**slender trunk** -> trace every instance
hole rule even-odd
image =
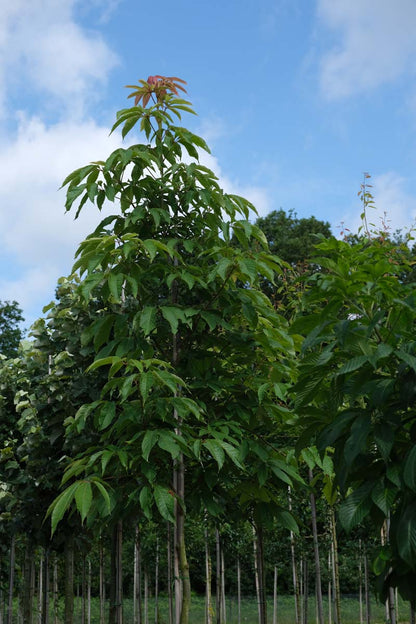
[[[241,570],[240,559],[238,556],[237,561],[237,624],[241,624]]]
[[[368,558],[366,548],[364,548],[364,586],[365,594],[366,616],[366,624],[370,624],[371,619],[370,596],[369,581]]]
[[[13,618],[13,602],[14,586],[15,564],[15,535],[13,535],[11,539],[10,546],[10,559],[9,582],[8,607],[7,612],[7,616],[6,620],[7,624],[12,624]]]
[[[175,502],[175,517],[176,523],[175,527],[176,545],[175,559],[177,559],[177,567],[179,568],[180,582],[179,586],[182,594],[177,596],[179,603],[177,610],[180,614],[177,624],[188,624],[191,598],[191,591],[189,571],[189,566],[187,560],[185,537],[185,514],[183,509],[185,498],[185,468],[183,455],[181,454],[177,461],[176,472],[176,481],[177,487],[176,492],[179,500]]]
[[[395,608],[396,622],[398,623],[400,622],[399,615],[399,605],[398,592],[398,588],[396,587],[394,591],[395,591]]]
[[[83,553],[82,560],[82,570],[81,593],[81,624],[86,624],[86,604],[87,594],[86,571],[86,557]]]
[[[44,571],[43,573],[44,567],[44,555],[42,554],[40,558],[38,576],[38,620],[39,624],[43,624],[43,605],[44,607],[43,595],[44,589],[43,591]]]
[[[212,571],[212,567],[209,547],[208,530],[206,525],[205,527],[205,557],[206,579],[206,615],[205,620],[206,624],[212,624],[212,598],[211,591]],[[205,517],[205,523],[207,520]]]
[[[119,519],[113,530],[111,556],[110,598],[109,624],[122,624],[122,602],[123,598],[122,593],[122,521]]]
[[[88,561],[88,566],[87,587],[87,624],[91,624],[91,562],[89,558]]]
[[[156,546],[155,569],[155,624],[158,624],[159,620],[159,614],[158,616],[159,610],[158,600],[159,588],[159,540],[157,536],[156,541]]]
[[[259,613],[260,617],[259,624],[267,624],[267,606],[265,584],[264,550],[263,529],[259,524],[256,525],[257,551],[257,561],[258,583]]]
[[[105,588],[104,565],[104,552],[102,540],[102,536],[99,545],[99,590],[100,612],[100,616],[99,623],[104,624],[105,618]]]
[[[72,536],[67,539],[65,546],[65,585],[64,589],[65,593],[64,620],[65,624],[73,624],[74,616],[74,542]]]
[[[139,528],[140,527],[136,526],[135,531],[134,554],[134,587],[133,591],[134,609],[134,624],[142,624],[142,615],[141,592],[141,552],[140,535]],[[171,622],[168,624],[172,624]]]
[[[334,508],[331,505],[330,510],[330,518],[332,545],[333,571],[334,590],[335,602],[335,618],[336,624],[341,624],[340,602],[341,598],[340,595],[339,572],[338,552],[337,537],[336,525]]]
[[[278,572],[276,564],[274,567],[274,572],[273,593],[273,624],[277,624],[277,588]]]
[[[43,624],[49,624],[49,608],[50,586],[50,563],[49,548],[45,549],[44,564],[44,571],[43,594],[43,606],[42,610],[43,614]]]
[[[258,549],[257,541],[257,537],[254,524],[252,528],[253,532],[253,554],[254,570],[255,582],[256,594],[258,617],[258,622],[261,623],[261,617],[260,596],[260,586],[259,575],[258,562],[257,547]]]
[[[313,538],[314,557],[315,567],[315,582],[317,606],[318,620],[319,624],[324,624],[324,617],[322,593],[321,574],[319,550],[316,503],[313,491],[311,491],[310,497],[311,511],[311,515]],[[313,473],[311,469],[309,469],[309,481],[312,486],[313,480]]]
[[[216,624],[222,624],[221,619],[221,606],[222,602],[221,589],[222,588],[221,581],[221,547],[220,536],[218,527],[217,526],[215,531],[216,541]]]
[[[309,587],[309,577],[308,562],[306,556],[303,560],[303,624],[308,624],[308,609]]]
[[[4,608],[4,595],[2,587],[2,585],[0,582],[0,624],[4,624],[3,612]],[[0,570],[1,568],[2,560],[0,556]]]
[[[225,582],[225,572],[224,555],[224,551],[225,550],[221,549],[221,592],[222,600],[221,607],[222,617],[222,621],[226,624],[227,617],[226,614],[226,605]]]
[[[301,607],[300,602],[300,594],[299,579],[297,571],[296,559],[295,542],[295,538],[294,533],[290,531],[291,560],[292,566],[292,573],[293,587],[295,603],[295,623],[300,624]],[[290,485],[288,488],[288,495],[289,511],[292,511],[291,490]]]
[[[359,591],[359,608],[360,620],[360,624],[363,624],[363,590],[362,567],[362,542],[360,538],[359,543],[359,550],[358,569]]]
[[[172,534],[171,525],[168,521],[167,526],[167,571],[168,593],[168,608],[169,624],[173,624],[174,620],[173,616],[174,612],[173,607],[173,602],[172,569]]]
[[[149,587],[147,566],[144,571],[144,624],[149,624],[149,610],[148,606],[149,592],[148,587]]]
[[[25,546],[24,565],[24,576],[23,599],[23,624],[32,624],[33,620],[33,594],[32,589],[33,585],[32,574],[33,568],[32,564],[33,556],[33,549],[30,540],[28,539]]]
[[[332,604],[333,598],[332,593],[332,580],[331,582],[332,574],[332,558],[331,554],[332,550],[328,554],[328,609],[328,624],[332,624]]]
[[[59,605],[58,600],[59,600],[58,585],[58,560],[55,554],[53,561],[53,592],[52,590],[53,596],[53,618],[54,624],[58,624],[58,609]]]

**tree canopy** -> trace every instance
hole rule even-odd
[[[23,332],[19,325],[24,320],[21,309],[16,301],[0,301],[0,353],[6,357],[11,358],[17,355],[19,344],[23,336]]]

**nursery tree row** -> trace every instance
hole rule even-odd
[[[31,623],[34,614],[35,554],[42,571],[37,600],[43,622],[48,620],[52,558],[60,552],[65,562],[65,623],[73,622],[74,552],[83,553],[81,576],[85,599],[92,544],[99,554],[99,595],[110,594],[109,622],[122,624],[123,534],[127,528],[134,551],[135,621],[140,622],[143,583],[140,544],[148,526],[160,526],[153,556],[167,550],[164,586],[169,596],[169,622],[188,624],[195,570],[190,559],[190,526],[205,526],[202,553],[193,556],[205,562],[206,622],[213,621],[211,547],[216,542],[216,622],[224,621],[225,561],[221,547],[221,526],[238,524],[238,540],[250,526],[255,563],[253,571],[260,624],[267,622],[266,545],[276,531],[286,530],[297,624],[307,612],[299,597],[307,597],[307,559],[299,556],[299,537],[308,528],[314,554],[313,577],[319,621],[323,623],[322,588],[322,525],[328,528],[335,622],[341,623],[337,521],[347,532],[364,523],[372,527],[362,535],[363,561],[367,570],[368,535],[377,536],[373,566],[381,596],[387,600],[390,622],[395,622],[394,587],[413,605],[416,557],[416,455],[413,444],[416,359],[414,351],[415,299],[409,248],[368,231],[366,218],[373,202],[366,177],[361,192],[364,226],[358,237],[340,241],[331,237],[327,224],[278,213],[252,224],[255,208],[246,199],[223,192],[214,173],[199,163],[200,152],[209,149],[204,140],[179,124],[182,113],[193,113],[180,79],[154,76],[132,87],[133,106],[119,112],[112,131],[120,127],[123,138],[139,129],[146,142],[131,144],[70,174],[62,184],[67,188],[66,208],[77,215],[91,203],[106,215],[79,247],[71,275],[58,281],[57,300],[44,310],[49,314],[32,327],[33,342],[16,358],[1,361],[1,517],[2,545],[9,575],[8,619],[11,624],[16,542],[25,535],[24,561],[21,565],[22,620]],[[314,257],[301,253],[282,232],[287,219],[305,248],[310,244],[304,228],[317,233]],[[294,502],[302,496],[312,512],[307,520]],[[104,538],[110,542],[109,574],[104,571]],[[241,567],[237,568],[237,593],[241,593]],[[274,254],[281,246],[285,260]]]

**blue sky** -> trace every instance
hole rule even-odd
[[[154,74],[178,76],[188,81],[188,95],[198,113],[198,118],[184,118],[182,122],[206,138],[213,153],[203,161],[216,172],[225,190],[247,196],[262,215],[279,208],[330,221],[335,234],[343,222],[353,232],[359,225],[360,204],[357,195],[364,170],[371,173],[377,209],[370,219],[378,225],[385,211],[392,229],[411,227],[416,215],[416,36],[416,3],[412,0],[269,0],[211,0],[205,3],[188,0],[145,2],[141,0],[14,0],[0,5],[0,300],[16,299],[23,308],[27,326],[42,314],[42,307],[51,301],[58,276],[70,274],[76,245],[98,223],[99,215],[91,206],[77,222],[64,213],[64,192],[58,190],[63,178],[76,167],[105,157],[121,143],[118,135],[107,136],[117,110],[127,105],[125,85]]]

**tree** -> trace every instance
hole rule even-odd
[[[331,231],[329,223],[317,219],[313,216],[306,218],[298,218],[295,212],[291,210],[287,213],[282,209],[273,211],[264,217],[260,217],[256,220],[256,224],[265,234],[271,252],[279,257],[293,266],[300,265],[310,262],[313,255],[314,247],[318,241],[317,234],[320,234],[327,238],[331,236]]]
[[[11,358],[17,355],[19,344],[23,337],[23,333],[18,324],[24,321],[21,309],[16,301],[0,301],[0,353],[6,357]]]
[[[385,522],[389,525],[388,538],[380,548],[374,566],[379,578],[380,593],[386,598],[390,587],[397,586],[405,598],[413,601],[416,575],[416,456],[414,444],[415,434],[416,358],[415,341],[416,311],[414,286],[402,280],[411,268],[406,254],[395,244],[380,236],[374,239],[362,239],[354,245],[334,239],[321,242],[316,249],[320,256],[314,260],[324,269],[311,277],[312,287],[306,295],[304,311],[293,325],[292,331],[304,333],[303,353],[299,369],[299,378],[294,390],[295,408],[305,429],[303,440],[315,441],[320,451],[333,447],[336,482],[345,498],[339,510],[341,523],[348,531],[368,517],[380,531]]]
[[[249,500],[274,503],[265,481],[286,486],[297,475],[267,438],[287,414],[283,397],[292,374],[294,347],[285,319],[277,314],[258,286],[262,277],[272,281],[280,271],[279,260],[269,253],[263,232],[247,220],[252,205],[241,197],[223,193],[213,172],[198,163],[199,149],[209,150],[204,140],[172,122],[184,112],[193,112],[188,102],[178,97],[184,81],[153,75],[132,88],[136,106],[119,111],[113,130],[122,125],[123,137],[139,123],[147,142],[114,151],[108,158],[77,170],[66,178],[68,211],[76,204],[76,217],[88,200],[101,209],[105,200],[119,204],[120,212],[104,219],[80,246],[74,268],[81,276],[79,291],[86,303],[100,301],[97,317],[83,335],[84,345],[93,344],[98,352],[89,372],[105,367],[109,374],[100,399],[80,408],[69,429],[79,433],[92,428],[100,435],[98,443],[75,459],[64,477],[67,483],[83,473],[85,479],[72,481],[50,508],[54,528],[74,498],[83,519],[90,519],[94,496],[118,497],[113,488],[102,489],[107,476],[115,469],[118,482],[123,469],[128,483],[128,498],[149,518],[155,509],[175,526],[176,621],[185,624],[189,615],[190,585],[184,526],[191,499],[186,493],[185,482],[192,482],[193,498],[210,512],[217,510],[213,488],[225,473],[234,475],[233,497],[248,495],[236,486],[241,479],[251,477]],[[275,505],[282,522],[293,527],[293,519]],[[245,474],[251,460],[263,469]],[[184,150],[192,159],[189,164],[181,161]],[[231,244],[234,235],[240,246]]]

